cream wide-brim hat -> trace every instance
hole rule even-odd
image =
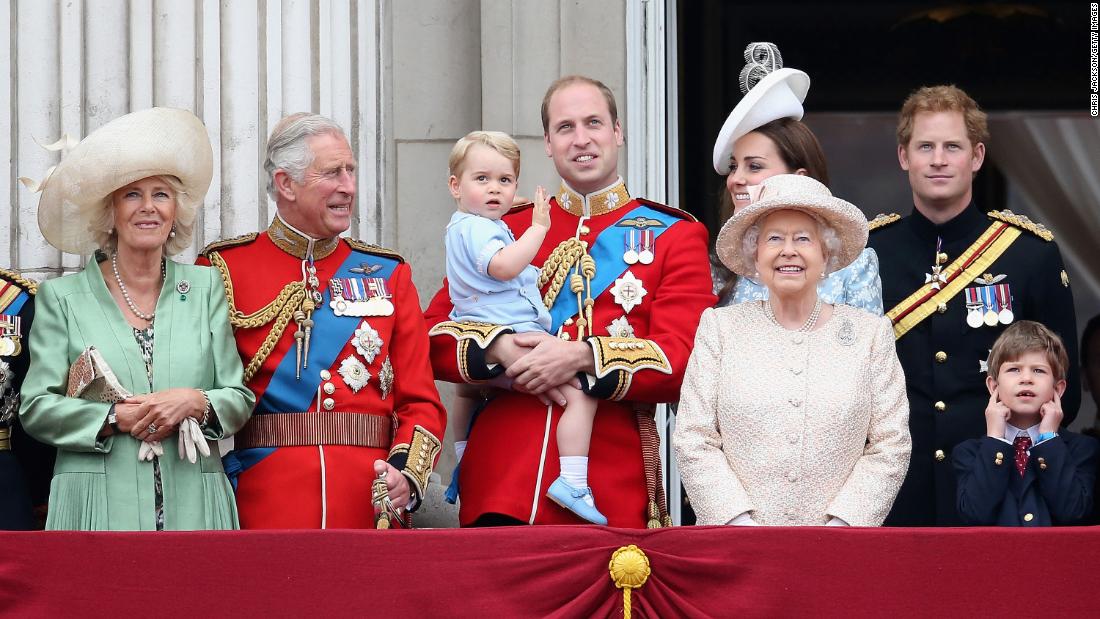
[[[771,213],[780,210],[798,210],[818,216],[834,229],[840,242],[833,269],[826,268],[828,273],[850,265],[865,248],[868,237],[868,223],[866,217],[855,205],[833,196],[826,186],[809,176],[790,174],[771,176],[763,181],[759,196],[756,201],[738,211],[723,225],[716,242],[716,253],[725,266],[738,275],[752,277],[756,269],[745,260],[742,254],[744,237],[749,228]]]
[[[43,183],[38,212],[39,229],[50,244],[63,252],[85,256],[98,248],[90,224],[98,214],[104,199],[120,187],[141,179],[157,176],[174,176],[182,183],[186,196],[177,196],[177,220],[184,226],[192,223],[209,187],[212,176],[213,152],[207,132],[201,120],[188,110],[158,107],[131,113],[113,120],[92,132],[71,149]]]
[[[780,68],[768,74],[749,90],[728,116],[719,133],[713,149],[713,167],[718,174],[725,175],[730,172],[730,159],[736,140],[769,122],[783,118],[802,119],[804,112],[802,104],[806,98],[810,84],[809,76],[804,72],[790,68]]]

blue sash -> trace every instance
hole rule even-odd
[[[0,313],[13,316],[18,314],[26,302],[30,297],[29,293],[25,291],[21,291],[15,298],[14,300],[5,307],[0,309]]]
[[[351,338],[363,319],[359,317],[336,316],[328,305],[332,294],[326,287],[321,304],[312,313],[313,324],[308,359],[309,371],[303,371],[300,380],[296,378],[296,349],[293,345],[277,367],[263,396],[255,407],[254,414],[297,412],[303,412],[310,408],[320,385],[320,370],[330,368],[340,352]],[[239,475],[274,452],[276,448],[260,447],[233,451],[223,456],[223,465],[234,489]],[[365,263],[383,266],[370,277],[389,278],[398,264],[398,260],[364,253],[353,250],[334,274],[334,278],[349,278],[357,276],[350,269]],[[293,323],[289,323],[287,329],[294,328]]]
[[[255,414],[278,412],[300,412],[308,409],[316,397],[318,388],[321,382],[319,372],[332,366],[337,356],[351,338],[362,321],[361,317],[336,316],[329,306],[331,291],[326,287],[322,302],[312,315],[314,323],[311,336],[308,363],[309,371],[303,371],[300,379],[296,378],[296,363],[295,346],[291,347],[276,369],[261,399],[256,405]],[[399,262],[393,259],[353,251],[341,265],[333,278],[349,278],[357,276],[350,269],[368,261],[375,264],[382,263],[382,268],[370,276],[388,279]],[[289,323],[287,329],[294,328]]]
[[[596,274],[591,283],[591,297],[596,299],[612,286],[617,279],[631,267],[623,259],[625,238],[633,228],[628,226],[617,226],[619,222],[640,217],[657,220],[663,223],[663,227],[651,227],[655,239],[681,219],[672,215],[645,205],[640,204],[636,207],[624,212],[619,220],[601,232],[595,242],[589,249],[589,253],[596,262]],[[577,305],[575,295],[569,291],[567,284],[555,300],[553,307],[549,308],[552,321],[550,333],[557,333],[564,322],[577,314]]]

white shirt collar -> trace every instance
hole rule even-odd
[[[1021,429],[1014,426],[1010,423],[1006,423],[1005,434],[1005,440],[1010,443],[1013,443],[1016,437],[1022,432],[1026,432],[1031,439],[1033,446],[1039,442],[1039,424],[1036,424],[1026,429]]]

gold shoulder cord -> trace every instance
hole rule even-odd
[[[578,339],[585,338],[584,329],[588,327],[588,336],[592,334],[591,322],[593,301],[591,297],[591,280],[596,274],[596,265],[594,260],[587,252],[587,243],[574,237],[564,241],[553,250],[541,268],[537,284],[540,289],[549,282],[550,286],[544,296],[543,301],[547,308],[551,308],[564,286],[567,274],[576,267],[576,271],[569,278],[571,291],[577,295],[578,313]]]
[[[36,282],[25,277],[21,274],[13,270],[0,268],[0,273],[2,273],[15,283],[21,287],[31,295],[33,296],[37,294],[37,284]]]
[[[215,250],[208,254],[211,265],[218,269],[221,275],[229,308],[230,323],[235,328],[254,329],[275,321],[263,342],[244,370],[244,382],[248,383],[255,375],[263,363],[271,353],[296,310],[300,308],[307,297],[304,283],[297,280],[286,285],[272,301],[254,313],[246,314],[236,308],[233,287],[228,267],[223,259]]]

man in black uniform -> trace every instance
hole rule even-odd
[[[994,340],[1013,320],[1028,319],[1043,323],[1061,336],[1069,351],[1068,387],[1061,401],[1067,426],[1076,416],[1081,400],[1073,300],[1061,255],[1051,233],[1041,225],[1008,211],[982,212],[972,201],[972,181],[984,161],[987,132],[986,115],[966,93],[953,86],[922,87],[907,99],[898,118],[898,156],[902,169],[908,172],[915,207],[909,216],[881,215],[873,221],[869,245],[878,252],[885,308],[895,327],[898,354],[906,374],[913,448],[910,469],[886,523],[895,526],[957,525],[955,473],[949,457],[956,443],[985,434],[985,409],[989,399],[985,363]]]
[[[27,338],[33,317],[34,284],[15,273],[0,268],[0,530],[23,530],[41,527],[41,514],[47,501],[54,456],[52,449],[27,437],[18,422],[19,393],[29,362]],[[40,512],[36,518],[33,508]]]

